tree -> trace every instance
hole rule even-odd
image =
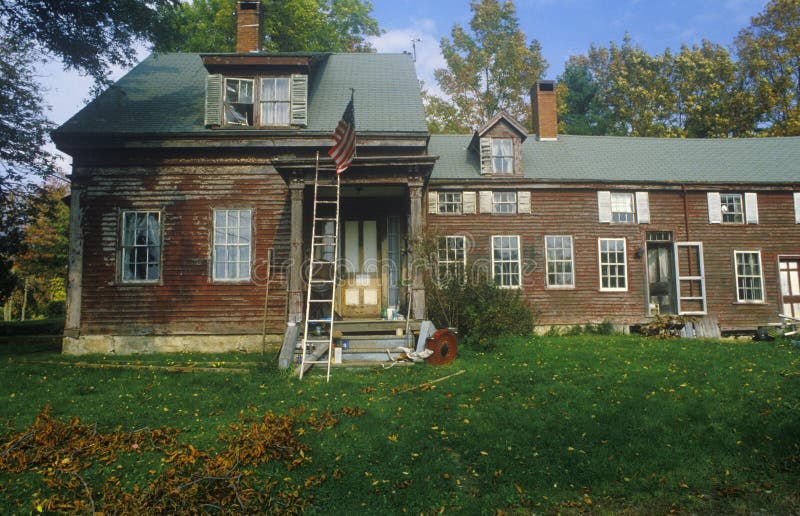
[[[527,98],[530,89],[544,74],[548,66],[542,55],[540,43],[534,39],[528,43],[525,34],[521,31],[514,4],[509,0],[473,0],[471,4],[472,18],[469,32],[457,24],[453,27],[450,38],[442,37],[441,49],[448,68],[435,70],[436,81],[447,98],[431,102],[428,107],[429,116],[437,117],[435,127],[443,127],[468,129],[478,127],[501,109],[530,126],[530,110]]]
[[[19,43],[20,48],[38,47],[60,59],[67,68],[88,74],[101,84],[105,80],[109,65],[131,65],[136,55],[135,42],[149,40],[157,22],[157,8],[176,4],[177,0],[60,0],[56,2],[49,0],[0,0],[0,31],[4,37]]]
[[[372,3],[361,0],[287,0],[279,2],[271,2],[263,14],[264,35],[263,50],[271,52],[302,51],[330,51],[337,52],[374,51],[366,37],[379,35],[381,31],[376,20],[371,17]],[[236,47],[236,0],[195,0],[179,4],[176,9],[166,5],[160,9],[161,23],[154,39],[154,49],[163,52],[234,52]]]
[[[750,136],[755,128],[752,97],[742,86],[736,66],[726,48],[704,40],[701,45],[692,47],[682,46],[680,53],[674,56],[669,83],[674,92],[674,122],[682,136],[705,138],[710,137]]]
[[[735,45],[747,88],[751,91],[755,98],[755,108],[759,123],[766,126],[766,134],[779,136],[800,135],[800,0],[771,0],[760,14],[752,18],[750,26],[740,31],[735,41]]]
[[[567,62],[563,73],[557,79],[558,83],[559,109],[559,131],[567,134],[590,135],[601,135],[608,134],[611,113],[602,102],[599,85],[595,80],[589,65],[588,59],[583,56],[571,56]]]

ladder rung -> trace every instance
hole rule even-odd
[[[329,319],[310,319],[306,322],[311,323],[331,323],[331,320]]]
[[[309,302],[322,302],[329,303],[334,301],[334,299],[310,299]]]
[[[315,222],[326,221],[334,221],[338,220],[336,218],[324,217],[318,217],[314,219]]]
[[[317,200],[316,203],[319,204],[338,204],[338,201],[321,200]]]
[[[320,343],[324,344],[328,344],[331,342],[327,339],[323,340],[312,340],[310,339],[305,341],[306,344],[320,344]]]
[[[314,238],[317,239],[336,239],[336,236],[334,235],[315,235]]]
[[[332,283],[335,281],[333,280],[326,280],[310,279],[309,282],[312,283]]]

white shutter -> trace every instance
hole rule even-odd
[[[465,214],[476,214],[476,193],[473,191],[463,191],[462,194],[462,212]]]
[[[428,214],[438,214],[438,192],[434,191],[428,191]]]
[[[794,201],[795,224],[800,224],[800,192],[795,192],[793,195]]]
[[[218,126],[222,126],[222,105],[223,83],[223,76],[220,74],[211,74],[206,77],[205,119],[204,125],[207,127]]]
[[[479,191],[479,213],[492,213],[493,209],[493,196],[491,191]]]
[[[489,174],[493,173],[493,169],[491,157],[492,151],[492,145],[490,137],[480,138],[480,156],[481,174]]]
[[[517,209],[518,213],[523,214],[531,214],[531,191],[517,191]]]
[[[308,86],[308,76],[303,74],[293,74],[291,77],[291,124],[305,127],[307,124],[307,108]]]
[[[751,224],[758,224],[759,221],[758,210],[757,193],[748,192],[744,194],[745,200],[745,215],[746,223]]]
[[[709,223],[712,224],[719,224],[722,222],[721,203],[720,194],[717,192],[707,192],[708,213]]]
[[[597,191],[598,203],[598,221],[601,223],[610,223],[612,218],[611,207],[611,195],[610,191]]]
[[[637,219],[639,224],[649,224],[650,220],[649,197],[648,192],[636,192],[635,194]]]

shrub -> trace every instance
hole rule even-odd
[[[439,282],[428,279],[426,286],[428,315],[437,327],[457,328],[462,344],[483,349],[490,349],[497,338],[503,335],[525,335],[531,332],[533,325],[533,314],[518,290],[497,288],[484,275],[465,279],[458,277],[451,277]]]

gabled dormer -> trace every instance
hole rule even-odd
[[[237,4],[237,54],[201,54],[203,63],[208,73],[206,78],[205,127],[216,128],[241,129],[246,128],[285,129],[308,126],[308,82],[313,56],[309,54],[278,55],[261,53],[261,2],[239,0]]]
[[[521,157],[521,147],[527,136],[525,128],[504,110],[495,115],[475,132],[469,146],[470,151],[475,152],[479,155],[481,175],[502,177],[509,176],[521,176],[523,172]]]

